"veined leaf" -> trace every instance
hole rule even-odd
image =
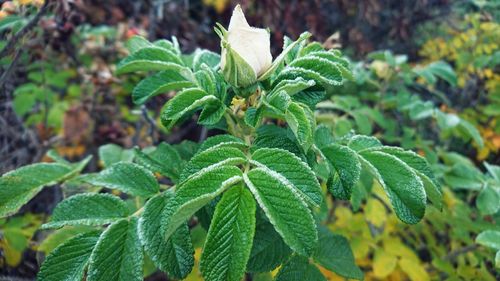
[[[361,280],[363,279],[363,273],[355,263],[355,259],[347,239],[340,235],[335,234],[331,232],[324,226],[320,226],[318,229],[318,246],[313,255],[315,261],[324,267],[346,278]]]
[[[315,128],[314,143],[317,148],[321,149],[335,142],[335,140],[332,133],[330,129],[324,125],[318,125],[316,129]]]
[[[65,180],[75,175],[81,171],[91,158],[87,158],[78,164],[66,165],[58,163],[41,163],[29,165],[4,174],[0,179],[0,217],[8,216],[16,212],[46,186],[52,185]]]
[[[284,92],[290,96],[292,96],[302,91],[315,85],[315,81],[313,80],[306,80],[301,77],[297,77],[296,79],[292,80],[283,80],[278,83],[269,94],[270,95],[274,94],[272,93]]]
[[[328,51],[322,50],[318,51],[314,51],[307,54],[308,56],[312,56],[322,58],[335,63],[338,63],[338,65],[348,68],[349,66],[349,61],[346,59],[341,57],[341,53],[336,50],[330,50]]]
[[[224,143],[224,145],[230,145],[235,147],[239,147],[243,148],[246,147],[245,143],[240,139],[231,135],[225,134],[221,135],[218,135],[207,138],[201,145],[198,150],[197,153],[201,153],[201,152],[210,148],[214,146],[219,145]]]
[[[314,118],[313,114],[310,109],[297,103],[293,102],[288,106],[285,114],[285,118],[292,131],[293,131],[297,139],[301,145],[307,151],[313,142],[314,126]]]
[[[186,115],[192,112],[213,102],[219,102],[216,96],[210,95],[203,90],[199,88],[188,88],[178,93],[175,97],[168,101],[162,110],[161,121],[165,127],[170,128],[180,119]]]
[[[194,251],[189,231],[187,224],[181,225],[167,241],[161,234],[161,215],[168,201],[173,199],[173,192],[168,191],[151,198],[144,207],[144,212],[141,217],[139,223],[140,237],[148,256],[152,259],[154,264],[161,270],[165,272],[172,278],[181,279],[185,278],[191,271],[194,264]]]
[[[172,40],[170,41],[169,41],[165,39],[160,39],[153,42],[152,45],[158,47],[163,48],[179,56],[181,55],[181,53],[179,45],[175,36],[172,36]]]
[[[45,229],[50,228],[58,228],[63,226],[88,225],[90,226],[108,224],[125,217],[129,215],[129,211],[124,201],[115,196],[108,194],[85,193],[72,196],[58,204],[54,210],[50,221],[41,227]]]
[[[89,258],[97,242],[101,232],[93,231],[76,236],[58,247],[48,255],[41,267],[36,280],[43,281],[82,281]]]
[[[198,119],[198,123],[202,125],[209,126],[217,124],[222,118],[223,117],[226,110],[226,106],[219,100],[218,99],[216,100],[210,101],[206,103],[201,112]]]
[[[191,70],[183,66],[183,63],[179,56],[168,50],[160,47],[146,47],[138,50],[121,61],[117,66],[117,74],[120,74],[138,71],[167,70],[177,71],[186,77],[192,77]]]
[[[356,135],[351,138],[348,143],[348,147],[355,151],[359,152],[366,149],[376,147],[378,147],[382,146],[382,145],[378,139],[374,137],[361,135]]]
[[[133,217],[129,219],[123,219],[112,224],[103,232],[96,245],[90,257],[88,273],[87,277],[88,281],[132,281],[136,280],[139,281],[143,280],[143,274],[142,270],[143,262],[143,253],[137,230],[137,218]]]
[[[325,58],[312,55],[306,55],[306,56],[298,58],[292,61],[284,70],[280,72],[274,83],[278,82],[285,79],[294,79],[298,77],[301,77],[308,80],[313,80],[324,87],[329,86],[333,86],[341,84],[342,80],[342,74],[338,66],[339,64],[331,61]]]
[[[302,281],[306,280],[311,281],[327,281],[323,275],[319,269],[314,265],[309,263],[309,260],[305,257],[295,255],[286,263],[282,266],[275,279],[275,281]]]
[[[243,278],[250,253],[255,230],[255,218],[256,204],[250,192],[242,185],[238,185],[226,191],[217,205],[215,211],[208,233],[201,259],[200,267],[203,275],[207,281],[216,280],[238,281]]]
[[[255,233],[253,244],[249,259],[247,265],[247,271],[254,272],[268,272],[273,270],[285,261],[291,255],[292,251],[283,240],[281,236],[276,232],[273,225],[267,221],[263,220],[259,223],[257,223]]]
[[[135,161],[139,164],[143,166],[153,172],[157,172],[161,174],[166,177],[170,178],[172,181],[177,182],[180,175],[180,171],[184,164],[184,162],[175,148],[171,145],[167,143],[162,142],[157,146],[155,150],[147,154],[137,148],[135,149],[136,157]]]
[[[159,191],[159,185],[156,179],[152,173],[141,166],[137,164],[125,162],[119,162],[112,165],[108,168],[95,175],[86,179],[86,181],[93,185],[100,186],[112,189],[116,189],[135,196],[140,196],[147,197],[153,195]]]
[[[413,170],[420,178],[422,180],[427,198],[437,207],[435,208],[441,209],[443,204],[442,201],[442,195],[440,187],[435,177],[426,160],[422,157],[415,153],[411,151],[406,151],[400,148],[394,147],[389,147],[385,146],[375,148],[372,150],[382,151],[389,154],[395,156],[404,162],[413,169]]]
[[[404,222],[410,224],[415,224],[423,218],[425,212],[426,202],[426,196],[423,183],[413,170],[406,164],[395,156],[379,151],[362,151],[360,154],[367,162],[375,176],[384,188],[389,198],[397,216]]]
[[[293,96],[292,97],[292,101],[299,103],[305,104],[306,105],[312,110],[314,110],[317,104],[323,100],[325,99],[326,93],[324,90],[318,91],[311,91],[305,90],[300,93]]]
[[[333,167],[334,170],[328,183],[328,190],[337,198],[343,200],[349,200],[351,196],[354,185],[357,183],[360,177],[361,170],[361,166],[356,152],[349,148],[349,147],[336,144],[332,144],[322,149],[322,153]]]
[[[221,58],[219,54],[206,50],[197,49],[195,52],[193,60],[193,64],[192,68],[196,71],[200,70],[202,65],[202,64],[206,64],[208,66],[212,68],[216,68],[220,63]]]
[[[278,91],[280,92],[275,92],[268,95],[264,101],[265,105],[270,108],[278,114],[281,115],[285,114],[285,113],[291,102],[291,97],[284,91]]]
[[[162,229],[166,240],[174,233],[176,229],[192,216],[194,213],[214,199],[229,187],[241,181],[241,170],[233,166],[216,166],[207,169],[195,176],[190,178],[179,186],[173,199],[169,201],[162,215]]]
[[[223,143],[207,149],[195,155],[186,165],[181,175],[181,181],[185,180],[190,176],[196,176],[196,173],[201,172],[202,174],[204,169],[210,169],[217,166],[232,165],[238,165],[243,164],[247,162],[247,158],[240,148],[235,147],[234,148],[235,144],[229,143]],[[237,143],[236,146],[241,146],[241,144]]]
[[[130,53],[133,53],[143,48],[152,46],[152,43],[151,43],[145,38],[141,36],[135,35],[128,39],[126,43],[126,47]]]
[[[316,246],[317,242],[317,235],[316,226],[311,213],[302,197],[294,187],[289,185],[267,169],[261,168],[255,168],[243,175],[244,181],[251,191],[259,204],[277,231],[283,238],[286,243],[295,251],[303,255],[308,256],[312,253]]]
[[[150,98],[155,96],[159,94],[165,93],[174,90],[180,90],[184,88],[188,88],[195,87],[195,84],[187,78],[182,75],[178,72],[174,70],[165,70],[148,77],[143,80],[137,84],[132,93],[132,99],[135,104],[143,104]]]
[[[313,171],[299,158],[286,150],[274,148],[261,148],[254,152],[251,157],[252,158],[251,163],[264,170],[278,179],[283,183],[292,188],[299,194],[304,201],[313,206],[317,207],[321,204],[323,197],[320,186]]]
[[[276,148],[280,148],[291,152],[297,156],[304,160],[306,159],[303,151],[291,130],[273,125],[265,125],[258,128],[257,132],[257,136],[254,142],[254,147],[263,148],[261,147]]]

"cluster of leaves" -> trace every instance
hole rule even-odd
[[[458,27],[445,26],[445,33],[441,36],[428,40],[422,47],[420,54],[423,58],[429,61],[444,60],[452,64],[457,74],[457,84],[458,88],[450,98],[457,101],[454,105],[463,107],[461,114],[464,118],[474,123],[480,130],[486,144],[479,152],[477,157],[481,160],[486,159],[490,153],[498,153],[500,145],[500,124],[498,120],[500,116],[500,76],[497,71],[500,64],[500,46],[497,39],[500,35],[500,25],[495,21],[491,20],[479,14],[468,14],[463,21],[459,22]],[[470,108],[470,98],[477,100],[474,108]]]
[[[359,62],[355,66],[353,72],[354,80],[342,87],[332,89],[331,93],[340,92],[341,96],[332,94],[330,98],[323,101],[317,106],[320,112],[318,119],[323,123],[331,127],[339,137],[348,134],[353,130],[366,134],[380,133],[380,138],[386,142],[399,144],[406,148],[417,148],[433,154],[433,143],[447,145],[444,141],[457,137],[464,142],[472,142],[477,148],[482,148],[484,144],[479,131],[472,124],[455,113],[436,104],[451,104],[445,94],[435,87],[438,82],[445,81],[451,85],[456,85],[457,78],[452,68],[444,62],[438,61],[425,65],[410,66],[407,62],[407,56],[395,55],[388,51],[369,54],[372,63]],[[429,120],[436,129],[429,131]],[[429,145],[429,140],[434,142]]]
[[[317,265],[347,278],[362,279],[364,274],[356,265],[347,239],[324,228],[321,218],[328,212],[326,194],[345,200],[359,198],[361,179],[375,180],[381,185],[398,219],[409,224],[415,224],[424,217],[427,201],[441,208],[441,190],[425,159],[415,153],[394,147],[384,146],[373,136],[353,135],[335,138],[328,127],[317,127],[313,112],[317,103],[325,96],[325,89],[339,85],[347,78],[352,78],[348,63],[338,51],[325,51],[318,42],[308,43],[302,35],[297,41],[285,40],[284,51],[274,62],[270,72],[258,87],[257,93],[247,98],[236,96],[237,91],[225,82],[218,70],[220,56],[200,49],[191,55],[182,55],[176,41],[160,40],[152,43],[140,37],[133,37],[128,44],[130,55],[117,65],[117,72],[158,71],[137,84],[132,95],[134,103],[141,104],[148,99],[169,90],[179,90],[162,108],[161,121],[168,128],[181,123],[199,110],[198,124],[227,130],[231,134],[212,137],[198,146],[188,142],[175,146],[164,143],[149,149],[124,150],[116,146],[102,147],[99,155],[106,168],[98,173],[77,175],[90,159],[72,164],[54,154],[49,155],[57,162],[30,165],[6,174],[1,179],[0,209],[2,216],[13,214],[45,186],[63,182],[68,186],[90,185],[93,191],[68,197],[56,207],[49,222],[43,225],[44,229],[80,226],[91,226],[95,229],[76,236],[57,247],[46,259],[39,273],[39,280],[64,280],[68,277],[79,279],[86,275],[88,280],[143,280],[144,251],[155,266],[173,278],[185,278],[194,266],[194,249],[190,234],[193,217],[207,232],[200,260],[200,270],[205,280],[241,280],[245,273],[269,272],[281,265],[275,280],[326,280]],[[116,196],[101,192],[106,190],[127,194],[132,206]],[[160,185],[157,176],[168,181]],[[284,128],[274,124],[287,123]]]

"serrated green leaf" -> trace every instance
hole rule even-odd
[[[257,136],[253,144],[254,147],[260,148],[264,147],[275,148],[280,148],[291,152],[305,161],[305,156],[303,151],[291,130],[275,126],[276,125],[265,125],[258,128],[257,132]]]
[[[152,43],[151,43],[145,38],[141,36],[135,35],[128,39],[126,43],[126,47],[130,53],[133,53],[143,48],[152,46]]]
[[[58,247],[48,255],[41,267],[36,280],[43,281],[81,281],[84,276],[85,269],[87,266],[89,258],[99,238],[100,232],[95,231],[79,235],[69,240]]]
[[[254,272],[268,272],[273,270],[284,262],[292,253],[291,249],[285,243],[282,238],[275,230],[273,225],[265,220],[257,224],[253,244],[249,259],[247,265],[247,271]]]
[[[500,250],[500,231],[491,230],[487,230],[482,232],[476,237],[476,243],[480,244],[484,246],[492,248],[498,250]]]
[[[102,225],[111,223],[117,220],[129,216],[129,211],[124,201],[115,196],[108,194],[85,193],[72,196],[59,203],[54,210],[50,221],[42,226],[43,229],[52,228],[57,228],[65,226],[88,225],[86,226]]]
[[[85,180],[91,184],[112,189],[117,189],[123,192],[136,196],[148,197],[153,195],[159,191],[159,185],[152,172],[135,163],[122,162],[118,162],[97,174],[85,179]]]
[[[240,148],[234,147],[234,144],[230,143],[221,143],[223,144],[216,145],[201,152],[195,155],[186,165],[180,177],[181,181],[187,180],[189,176],[194,176],[203,169],[208,169],[213,168],[218,166],[222,166],[229,165],[227,166],[238,165],[243,164],[247,162],[247,158]],[[240,144],[238,143],[235,145],[240,146]]]
[[[303,57],[310,54],[314,52],[320,52],[324,51],[324,49],[321,43],[317,42],[310,42],[302,48],[299,53],[299,56],[297,57]]]
[[[96,245],[90,257],[87,278],[88,281],[143,281],[143,273],[142,269],[143,263],[143,253],[141,243],[139,239],[137,228],[137,220],[136,216],[129,219],[123,219],[112,224],[103,232]]]
[[[285,150],[276,148],[260,148],[253,153],[251,163],[271,174],[275,177],[280,179],[281,182],[294,189],[301,197],[304,201],[313,206],[317,207],[321,204],[323,197],[320,186],[313,171],[309,167],[308,165],[295,155]]]
[[[192,216],[194,213],[214,199],[229,187],[241,181],[241,170],[233,166],[215,166],[204,170],[203,172],[191,177],[183,183],[179,185],[173,199],[169,201],[162,215],[162,232],[166,240],[174,233],[176,229]]]
[[[157,146],[155,150],[147,154],[137,148],[135,150],[136,157],[135,161],[139,164],[143,166],[153,172],[157,172],[161,174],[166,177],[170,178],[173,182],[177,182],[180,175],[180,171],[183,167],[184,163],[176,149],[171,145],[167,143],[162,142]]]
[[[170,128],[180,119],[186,115],[213,102],[217,102],[218,100],[214,95],[210,95],[203,90],[199,88],[188,88],[178,93],[175,97],[168,101],[162,110],[161,120],[163,125],[168,128]]]
[[[336,63],[324,58],[312,55],[308,55],[298,58],[293,61],[282,71],[280,73],[276,79],[277,82],[286,79],[294,79],[297,77],[301,77],[308,80],[314,80],[319,85],[324,85],[322,87],[339,85],[342,81],[342,74],[338,67],[338,63]]]
[[[201,145],[196,153],[200,153],[214,146],[222,144],[222,143],[236,147],[240,147],[242,148],[246,147],[246,146],[242,140],[234,136],[226,134],[222,134],[224,135],[218,135],[207,138]]]
[[[148,255],[159,269],[165,272],[172,278],[181,279],[185,278],[192,270],[194,263],[194,251],[187,224],[181,225],[167,241],[161,234],[161,215],[168,201],[172,199],[173,193],[168,191],[150,199],[145,206],[144,211],[140,219],[139,224],[140,234],[141,240]]]
[[[308,56],[312,56],[322,58],[332,62],[337,63],[342,66],[346,68],[349,67],[349,61],[346,59],[341,57],[341,53],[336,50],[330,50],[326,51],[322,50],[317,50],[307,54]]]
[[[158,47],[163,48],[179,56],[181,53],[177,40],[175,36],[172,36],[172,41],[169,41],[165,39],[160,39],[155,41],[152,45]]]
[[[278,114],[282,115],[285,114],[285,113],[291,102],[291,98],[290,97],[286,92],[282,91],[278,92],[275,92],[268,95],[264,101],[264,104],[270,108]]]
[[[349,148],[353,149],[355,151],[359,152],[361,151],[369,148],[378,147],[382,146],[381,142],[376,138],[375,137],[360,135],[355,135],[349,140],[348,144]]]
[[[146,47],[138,50],[121,61],[117,66],[116,74],[121,74],[138,71],[168,70],[176,71],[187,77],[192,77],[191,70],[183,66],[183,63],[179,56],[169,50],[159,47]]]
[[[193,67],[192,65],[193,70],[197,71],[201,69],[202,64],[206,64],[208,66],[212,68],[216,68],[219,65],[221,58],[219,54],[206,50],[197,49],[195,52],[193,59]]]
[[[144,79],[136,85],[132,93],[132,99],[135,104],[143,104],[150,98],[160,94],[175,90],[182,90],[180,89],[195,87],[196,85],[191,81],[187,78],[182,75],[178,72],[174,70],[166,70],[157,73]]]
[[[315,81],[313,80],[306,80],[301,77],[297,77],[296,79],[292,80],[281,80],[272,90],[269,94],[270,96],[274,93],[284,92],[290,96],[292,96],[302,91],[315,85]]]
[[[44,253],[46,257],[47,255],[59,246],[66,242],[70,239],[80,234],[86,233],[96,229],[94,227],[88,226],[79,226],[71,227],[71,226],[56,230],[48,235],[36,248],[37,251]]]
[[[367,162],[375,176],[384,188],[399,219],[408,224],[417,224],[423,217],[425,212],[426,202],[426,196],[423,183],[413,170],[406,164],[395,156],[378,151],[362,151],[360,154]]]
[[[116,144],[105,144],[107,145],[100,146],[98,150],[99,159],[104,163],[104,167],[108,167],[115,163],[123,161],[126,162],[130,162],[134,159],[134,154],[132,150],[128,149],[124,149]]]
[[[331,145],[324,147],[321,151],[333,168],[332,174],[328,182],[328,188],[335,198],[343,200],[349,200],[351,196],[353,188],[360,178],[361,170],[361,166],[356,152],[348,147],[336,144],[331,144]]]
[[[302,281],[306,280],[311,281],[327,281],[319,269],[314,265],[309,263],[308,258],[296,255],[295,255],[286,263],[282,266],[280,270],[276,276],[275,281]]]
[[[378,147],[374,149],[395,156],[404,162],[413,169],[413,170],[420,178],[422,180],[427,198],[437,207],[435,208],[441,209],[443,205],[442,198],[442,193],[439,185],[429,165],[425,159],[417,154],[411,151],[406,151],[400,148],[394,147],[389,147],[385,146],[383,147]]]
[[[313,141],[314,127],[312,123],[313,122],[313,114],[310,109],[292,101],[288,107],[285,114],[285,118],[289,126],[294,133],[301,146],[307,151],[312,144]]]
[[[283,237],[284,241],[295,251],[308,257],[316,247],[317,239],[317,233],[315,224],[311,213],[303,199],[293,187],[289,186],[278,177],[264,168],[255,168],[243,175],[244,180],[262,209],[279,234]]]
[[[202,125],[209,126],[215,125],[216,124],[221,120],[224,115],[226,111],[226,106],[219,100],[214,100],[207,102],[200,114],[198,119],[198,123]]]
[[[347,239],[340,235],[332,233],[325,226],[320,226],[318,229],[318,246],[313,255],[313,259],[322,266],[346,278],[361,280],[363,279],[363,273],[359,267],[355,263],[355,259]]]
[[[326,93],[325,91],[311,91],[307,90],[300,93],[293,96],[292,95],[292,100],[295,102],[304,104],[308,106],[313,111],[318,103],[325,99]]]
[[[81,171],[89,159],[86,159],[79,164],[70,166],[58,163],[41,163],[29,165],[4,174],[0,179],[0,217],[8,216],[16,212],[46,186],[53,185],[69,178]]]
[[[317,148],[322,149],[322,148],[331,144],[335,142],[333,135],[330,129],[327,127],[323,125],[318,125],[316,129],[315,128],[314,140],[314,144],[315,144]]]
[[[201,257],[200,268],[203,275],[207,281],[216,280],[238,281],[243,278],[250,253],[255,230],[255,218],[256,204],[250,192],[242,184],[231,188],[223,194],[222,198],[216,207],[214,215],[207,236],[203,252]]]

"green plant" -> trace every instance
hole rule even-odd
[[[352,79],[349,62],[336,50],[325,51],[319,43],[307,41],[309,34],[304,32],[297,41],[285,40],[283,53],[271,63],[266,53],[269,49],[269,35],[266,31],[249,27],[238,6],[227,31],[220,24],[216,31],[221,38],[222,56],[205,50],[199,50],[192,55],[183,55],[175,39],[150,42],[140,37],[133,37],[128,44],[130,55],[116,67],[119,74],[141,71],[159,71],[141,81],[134,89],[132,97],[135,104],[144,104],[150,97],[172,90],[179,92],[162,107],[161,122],[168,129],[190,118],[199,110],[198,123],[208,127],[226,130],[228,134],[211,137],[199,145],[189,142],[173,145],[165,143],[145,149],[134,148],[134,154],[115,146],[102,147],[99,154],[105,168],[98,173],[79,174],[90,159],[72,164],[51,152],[54,163],[41,163],[27,166],[3,175],[0,181],[0,215],[4,217],[15,213],[45,186],[60,183],[66,186],[91,186],[89,192],[71,196],[57,205],[50,220],[41,227],[47,229],[75,226],[89,226],[96,227],[62,243],[46,259],[39,273],[39,280],[99,280],[143,280],[143,263],[148,259],[172,279],[182,279],[192,270],[194,250],[190,232],[198,222],[207,232],[200,264],[202,275],[207,280],[241,280],[244,275],[271,271],[281,265],[275,280],[325,280],[317,264],[346,278],[363,279],[363,271],[356,265],[347,239],[328,230],[324,225],[329,212],[327,203],[329,196],[348,201],[354,193],[360,192],[361,181],[378,181],[398,218],[408,224],[416,224],[424,217],[427,200],[441,208],[441,191],[425,159],[413,152],[383,145],[375,137],[350,134],[337,139],[327,127],[316,125],[314,110],[325,94],[325,89],[340,85],[347,79]],[[244,42],[237,33],[256,35],[255,41]],[[110,194],[108,190],[124,194],[123,198]],[[254,49],[251,44],[264,44]]]

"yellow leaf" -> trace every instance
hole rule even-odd
[[[336,220],[335,221],[335,225],[339,227],[345,227],[349,225],[351,223],[352,213],[348,208],[341,206],[340,206],[335,209],[335,216]]]
[[[0,240],[0,247],[3,251],[5,259],[6,262],[9,266],[14,267],[20,264],[22,256],[22,252],[21,252],[17,250],[4,240]]]
[[[379,200],[375,199],[370,199],[366,205],[364,210],[366,214],[366,219],[371,223],[377,227],[382,227],[385,223],[387,219],[387,214],[384,206]]]
[[[383,244],[385,252],[396,256],[402,258],[412,261],[416,263],[419,263],[420,261],[418,257],[409,247],[402,243],[400,239],[395,237],[388,237],[384,239]]]
[[[416,262],[410,259],[404,258],[403,258],[399,261],[399,265],[402,271],[404,271],[412,281],[425,281],[430,280],[430,278],[427,272],[423,266],[418,262]]]
[[[375,252],[373,263],[373,272],[376,278],[384,278],[391,274],[394,270],[396,268],[397,262],[398,261],[397,257],[392,254],[388,253],[381,249],[377,249]]]
[[[369,253],[370,249],[370,245],[368,241],[361,237],[356,237],[352,239],[351,240],[351,246],[354,255],[357,260],[365,258]]]

